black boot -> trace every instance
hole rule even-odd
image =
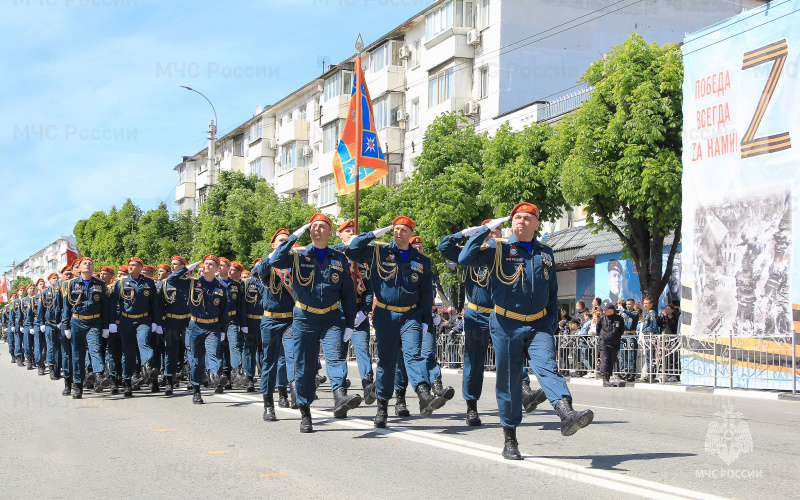
[[[27,370],[33,370],[34,368],[34,364],[33,359],[32,357],[28,357],[27,360]]]
[[[133,397],[133,389],[131,379],[124,379],[123,382],[124,389],[123,392],[123,396],[127,398]]]
[[[232,378],[232,374],[231,370],[224,370],[223,373],[227,380],[227,381],[224,385],[224,389],[227,390],[232,390],[233,386],[231,382]]]
[[[146,380],[144,384],[152,385],[154,381],[157,383],[160,372],[158,367],[151,366],[150,362],[147,362],[144,367],[144,372]]]
[[[348,395],[345,387],[338,387],[333,393],[335,406],[333,412],[335,418],[346,418],[348,411],[356,408],[361,404],[362,400],[361,396],[356,394],[354,395]]]
[[[121,384],[121,378],[119,377],[110,376],[111,382],[111,387],[110,392],[113,396],[119,394],[119,388]]]
[[[535,410],[537,406],[546,400],[546,396],[544,392],[541,388],[534,392],[531,388],[528,381],[523,381],[522,388],[523,397],[522,404],[525,411],[529,413]]]
[[[433,394],[439,397],[443,398],[447,401],[451,400],[454,396],[455,392],[451,386],[443,387],[442,378],[438,378],[434,380],[432,390]]]
[[[502,454],[505,459],[512,460],[522,460],[522,457],[518,449],[518,443],[516,437],[516,429],[514,428],[503,427],[504,437],[504,448]]]
[[[481,426],[482,422],[479,416],[477,409],[477,400],[466,400],[467,407],[466,418],[466,424],[469,426]]]
[[[246,392],[251,393],[255,392],[256,390],[254,384],[254,377],[247,376],[247,383],[245,386]]]
[[[156,379],[151,382],[151,393],[156,393],[160,392],[160,388],[158,380]]]
[[[385,428],[386,426],[388,415],[388,401],[377,398],[377,412],[374,421],[374,428]]]
[[[22,355],[17,355],[16,360],[18,366],[20,367],[24,367],[24,356]]]
[[[50,379],[52,380],[56,380],[59,378],[57,373],[56,372],[54,365],[48,365]]]
[[[376,388],[374,383],[372,374],[367,374],[362,381],[363,396],[363,400],[366,405],[369,405],[375,402],[376,396]]]
[[[146,380],[146,374],[139,372],[135,372],[132,378],[131,383],[133,390],[140,390],[142,386]]]
[[[617,384],[615,383],[610,382],[610,377],[608,374],[604,374],[603,377],[603,387],[617,387]]]
[[[593,413],[590,409],[579,412],[575,411],[572,407],[572,403],[571,398],[566,397],[557,403],[555,408],[562,422],[561,429],[562,436],[570,436],[574,434],[580,429],[589,425],[593,419]]]
[[[106,375],[102,372],[97,374],[95,382],[95,392],[101,392],[105,389],[111,386],[113,377],[109,376],[103,376]]]
[[[43,361],[40,361],[38,365],[38,375],[40,376],[44,376],[45,374],[45,366]]]
[[[204,404],[204,402],[201,395],[200,386],[198,385],[193,385],[192,383],[193,393],[193,398],[192,400],[193,404]]]
[[[417,388],[417,392],[419,400],[420,416],[425,417],[429,416],[437,409],[441,408],[445,404],[446,400],[442,397],[431,394],[430,387],[425,383],[421,383]]]
[[[164,395],[169,396],[173,395],[174,389],[174,377],[172,376],[166,376],[166,383]]]
[[[64,380],[65,384],[64,389],[62,392],[62,396],[67,396],[71,395],[71,380],[67,377],[65,377]]]
[[[311,415],[309,406],[300,406],[299,409],[301,414],[300,433],[309,433],[313,432],[313,428]]]
[[[282,408],[289,408],[290,404],[289,403],[287,389],[286,387],[278,387],[277,390],[279,395],[279,399],[278,406]]]
[[[97,378],[95,373],[93,372],[88,372],[85,378],[84,382],[84,386],[87,390],[92,389],[94,388],[94,384],[96,379]]]
[[[75,390],[71,397],[74,399],[82,399],[83,389],[83,384],[79,383],[75,383]]]
[[[327,377],[323,375],[316,375],[315,378],[315,384],[317,389],[321,384],[326,382],[327,381]]]
[[[263,419],[266,421],[277,421],[274,406],[273,396],[270,392],[270,394],[263,394],[264,410]]]
[[[395,394],[396,398],[395,411],[396,416],[401,417],[410,417],[410,413],[407,408],[405,396],[407,391],[403,388],[402,390],[398,389]]]
[[[215,387],[214,392],[218,394],[223,393],[225,388],[229,385],[229,379],[227,375],[223,372],[220,373],[215,375],[213,373],[214,377],[212,384]]]
[[[289,383],[290,399],[290,408],[292,409],[296,409],[298,408],[296,395],[295,383],[296,382],[292,381]]]

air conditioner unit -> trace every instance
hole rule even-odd
[[[303,156],[308,157],[312,156],[313,152],[313,148],[310,146],[303,146],[302,151]]]
[[[399,55],[401,59],[407,59],[411,57],[411,53],[412,49],[408,46],[402,46],[399,50]]]
[[[474,29],[473,29],[468,32],[467,33],[467,44],[474,46],[476,46],[480,44],[480,36],[481,36],[478,30]]]
[[[402,172],[397,172],[395,175],[395,184],[400,184],[404,181],[405,177],[405,172],[400,171]]]
[[[478,114],[480,106],[478,102],[474,101],[467,101],[464,105],[464,113],[467,115],[474,115]]]
[[[268,149],[278,149],[278,142],[276,139],[270,138],[271,139],[266,139],[266,142]]]
[[[401,109],[400,108],[397,112],[397,120],[400,121],[407,121],[408,119],[408,114],[405,110]]]

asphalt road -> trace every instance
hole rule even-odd
[[[179,389],[173,397],[142,392],[130,399],[87,391],[82,401],[60,396],[63,384],[11,364],[6,351],[0,355],[0,418],[3,484],[1,498],[221,498],[357,498],[396,497],[461,498],[552,497],[579,499],[644,497],[655,498],[798,498],[800,402],[770,401],[716,395],[571,385],[576,409],[591,408],[595,413],[594,424],[570,437],[561,437],[559,420],[549,404],[524,418],[517,434],[525,461],[510,462],[501,458],[502,437],[493,390],[494,378],[488,377],[479,407],[484,426],[468,429],[463,420],[464,404],[460,396],[460,375],[446,373],[445,382],[457,388],[456,397],[430,418],[394,419],[391,405],[389,429],[377,431],[372,427],[375,405],[354,409],[346,420],[333,419],[330,387],[321,387],[313,409],[315,433],[299,434],[299,412],[277,408],[279,422],[263,422],[261,395],[235,391],[219,395],[204,393],[205,405],[192,405],[190,391]],[[725,404],[733,404],[728,413],[728,435],[739,440],[738,456],[707,453],[705,446],[713,421],[724,427]],[[417,410],[416,400],[410,399],[410,409]],[[753,451],[745,445],[749,434]]]

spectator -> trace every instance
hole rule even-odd
[[[560,307],[559,310],[559,320],[562,321],[569,321],[572,317],[569,315],[564,307]]]
[[[615,303],[607,302],[604,314],[597,319],[598,347],[600,351],[600,370],[602,374],[604,387],[617,387],[615,383],[610,382],[610,377],[613,370],[613,366],[620,348],[620,343],[624,330],[624,320],[617,312]]]
[[[668,373],[666,382],[679,382],[678,374],[680,371],[679,348],[679,341],[677,332],[679,327],[679,313],[676,314],[673,304],[667,304],[664,309],[664,314],[659,317],[658,321],[658,325],[661,331],[664,342],[663,348],[665,352],[664,367]]]
[[[580,300],[576,302],[576,304],[575,317],[582,321],[584,313],[586,310],[585,302],[581,300]]]
[[[593,299],[593,305],[592,303],[593,308],[601,308],[602,304],[602,299],[598,297],[597,297]]]
[[[636,302],[632,299],[628,299],[626,303],[626,309],[621,312],[625,322],[625,327],[622,339],[621,345],[620,364],[621,362],[622,379],[633,382],[637,376],[635,372],[638,354],[638,345],[637,332],[639,320],[639,314],[636,310]]]

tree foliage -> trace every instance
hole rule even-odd
[[[17,276],[8,288],[8,294],[10,299],[12,294],[15,294],[19,287],[25,288],[33,282],[31,278],[26,276],[21,275]]]

